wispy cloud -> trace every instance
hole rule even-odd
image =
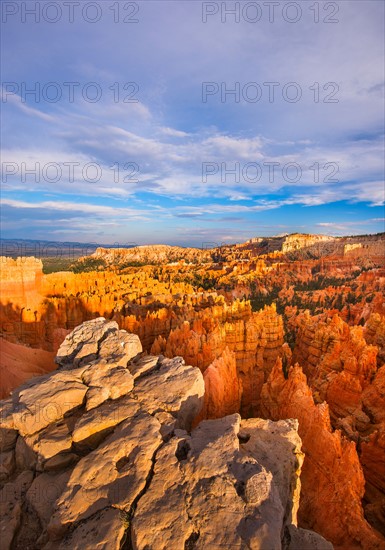
[[[48,114],[30,106],[25,102],[23,102],[21,96],[15,93],[9,93],[2,87],[0,91],[0,96],[1,102],[8,103],[28,115],[39,118],[45,121],[51,123],[56,121],[56,117],[50,114]]]

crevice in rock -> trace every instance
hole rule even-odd
[[[24,500],[22,507],[20,521],[19,525],[13,539],[11,546],[11,550],[25,550],[29,548],[36,548],[36,541],[43,530],[40,519],[35,511]]]
[[[58,357],[58,366],[57,370],[72,370],[78,367],[82,367],[87,366],[87,363],[97,359],[100,353],[101,345],[111,333],[119,331],[115,327],[111,327],[105,332],[97,342],[97,351],[82,358],[74,366],[74,362],[78,353],[80,352],[83,347],[87,342],[80,341],[76,348],[71,354],[64,357]],[[95,341],[91,337],[89,340]],[[60,362],[60,360],[63,361],[65,362]]]
[[[174,437],[175,433],[173,429],[171,432],[164,435],[162,435],[162,438],[164,443],[167,443]]]
[[[238,435],[237,436],[241,444],[244,444],[248,442],[250,438],[250,434],[244,433],[238,433]]]
[[[97,342],[97,349],[96,354],[94,353],[84,357],[80,360],[77,366],[80,367],[86,366],[89,361],[95,360],[99,357],[102,344],[107,339],[110,334],[117,333],[118,329],[114,327],[112,327],[107,330]]]
[[[90,435],[90,436],[83,440],[78,442],[73,442],[72,445],[71,450],[80,456],[84,457],[99,447],[107,438],[111,434],[115,431],[115,430],[123,421],[122,422]]]
[[[198,540],[200,536],[199,530],[198,532],[192,532],[189,537],[185,542],[184,546],[184,550],[192,550],[195,548],[196,544],[195,544]]]
[[[375,425],[376,425],[376,422],[375,417],[368,407],[363,403],[362,404],[362,409],[363,413],[367,415],[370,421],[370,424]]]
[[[133,550],[131,528],[132,530],[132,523],[138,503],[142,497],[147,491],[149,488],[154,475],[155,466],[157,453],[163,447],[164,443],[163,440],[155,450],[151,460],[151,466],[148,473],[145,484],[143,488],[138,494],[133,501],[129,511],[125,515],[125,521],[127,524],[125,535],[122,542],[120,550]]]
[[[244,500],[245,500],[245,482],[241,480],[240,480],[235,483],[235,488],[238,495],[239,496]]]
[[[282,549],[285,549],[289,547],[290,546],[291,538],[290,532],[286,525],[282,538]]]
[[[162,365],[161,366],[161,361],[158,359],[157,363],[152,367],[145,371],[135,378],[134,382],[134,386],[139,381],[149,376],[150,376],[159,371]],[[129,361],[128,365],[130,363]]]
[[[187,459],[188,458],[188,454],[191,448],[187,440],[180,440],[178,444],[177,448],[175,452],[175,455],[179,462]]]

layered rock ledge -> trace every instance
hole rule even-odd
[[[237,413],[214,420],[203,420],[193,430],[194,422],[203,407],[204,383],[200,369],[185,365],[181,357],[145,356],[138,337],[118,328],[117,323],[100,318],[83,323],[67,336],[57,354],[58,369],[52,373],[33,379],[13,392],[10,398],[0,402],[0,533],[2,549],[65,549],[114,550],[217,549],[221,548],[273,550],[332,550],[332,545],[316,533],[297,528],[296,516],[299,502],[301,467],[304,459],[296,420],[273,421],[258,419],[242,420]]]

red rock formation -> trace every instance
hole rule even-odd
[[[270,372],[277,357],[283,355],[283,324],[281,316],[277,314],[275,306],[271,306],[252,314],[247,320],[237,319],[237,309],[234,308],[235,319],[231,320],[231,316],[227,315],[227,320],[221,322],[211,316],[211,310],[205,311],[202,320],[198,318],[190,324],[187,320],[179,327],[171,331],[167,339],[163,337],[158,337],[151,349],[151,353],[161,353],[169,357],[179,355],[192,365],[197,366],[204,372],[209,365],[224,352],[226,347],[235,353],[238,376],[242,384],[243,392],[241,410],[243,416],[251,416],[258,411],[260,391]]]
[[[311,385],[320,393],[322,399],[326,398],[336,416],[344,415],[342,403],[345,397],[334,399],[331,394],[327,396],[332,381],[338,387],[338,380],[336,383],[334,378],[339,377],[341,387],[351,394],[353,401],[371,381],[377,369],[377,354],[378,350],[376,346],[368,345],[364,339],[362,327],[349,327],[337,314],[325,320],[308,316],[303,319],[297,337],[297,344],[294,350],[293,359],[302,365]]]
[[[187,261],[197,261],[201,262],[205,260],[211,259],[211,251],[209,250],[194,248],[184,248],[175,246],[163,245],[143,245],[130,248],[121,248],[111,249],[100,247],[93,253],[91,257],[102,259],[108,264],[114,265],[121,264],[126,264],[132,262],[140,262],[146,264],[150,264],[154,263],[165,264],[172,262]]]
[[[379,366],[385,363],[385,314],[383,317],[378,313],[373,313],[369,318],[365,325],[364,330],[364,336],[367,343],[375,345],[378,347],[378,356],[377,358]]]
[[[39,325],[39,308],[44,298],[41,292],[43,276],[41,260],[31,257],[18,258],[14,260],[10,258],[0,257],[1,268],[0,287],[1,300],[0,319],[1,333],[8,339],[14,342],[22,342],[40,347],[41,336],[44,332],[44,327]]]
[[[366,550],[383,548],[385,540],[375,533],[365,520],[361,500],[364,495],[365,480],[354,444],[343,437],[339,431],[332,432],[327,403],[316,405],[302,369],[297,365],[290,368],[287,380],[284,376],[281,361],[279,359],[262,389],[261,398],[261,410],[266,417],[274,419],[289,418],[299,418],[299,433],[303,442],[305,457],[302,473],[302,499],[299,510],[299,522],[304,526],[313,528],[331,541],[339,549],[347,549],[361,548]]]
[[[7,397],[12,390],[30,378],[53,370],[57,367],[54,362],[55,353],[34,349],[18,344],[11,343],[0,337],[0,399]]]
[[[242,390],[236,367],[235,353],[226,348],[219,358],[214,360],[207,368],[204,373],[205,390],[204,403],[204,407],[198,419],[209,419],[220,418],[227,415],[232,414],[240,410]]]
[[[365,507],[365,515],[372,525],[380,531],[384,533],[385,517],[385,424],[383,423],[380,428],[373,433],[368,439],[368,441],[362,443],[360,460],[364,471],[366,482],[366,491],[365,498],[367,503]]]
[[[366,410],[371,419],[372,424],[377,428],[381,423],[385,423],[385,365],[379,369],[376,374],[370,385],[366,387],[362,394],[362,403],[364,410]]]
[[[31,296],[39,292],[41,287],[43,275],[42,269],[43,267],[42,261],[33,257],[26,257],[14,259],[6,257],[0,257],[1,271],[0,285],[2,300],[5,301],[9,297],[20,305],[25,306]]]

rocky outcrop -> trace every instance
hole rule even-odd
[[[295,234],[287,236],[282,245],[282,252],[296,252],[305,256],[319,257],[328,255],[331,256],[346,256],[356,258],[383,258],[384,233],[375,235],[368,235],[353,237],[335,237],[320,235]]]
[[[378,313],[373,313],[369,318],[365,325],[364,330],[364,336],[367,343],[375,345],[378,347],[378,366],[385,365],[385,315],[381,315]]]
[[[333,237],[321,235],[293,234],[285,237],[283,241],[281,251],[285,254],[293,252],[297,252],[305,249],[305,251],[310,248],[313,252],[317,251],[319,255],[323,247],[321,246],[325,243],[334,243],[336,239]]]
[[[273,421],[258,419],[241,420],[238,414],[203,421],[191,431],[191,425],[203,405],[204,383],[200,369],[185,365],[182,359],[142,355],[139,339],[119,329],[115,323],[99,318],[83,324],[66,337],[57,356],[58,370],[31,381],[14,391],[10,398],[0,403],[1,492],[0,497],[2,546],[4,550],[30,547],[36,549],[111,549],[132,548],[153,550],[225,547],[296,550],[311,543],[313,549],[332,550],[332,545],[316,533],[296,528],[303,456],[296,420]]]
[[[364,511],[361,503],[365,490],[365,480],[354,443],[342,436],[340,431],[333,431],[330,421],[329,410],[327,403],[316,404],[301,368],[297,365],[290,368],[286,379],[281,362],[278,360],[262,390],[261,399],[261,406],[263,414],[276,420],[294,416],[299,420],[299,433],[303,442],[305,456],[302,479],[303,498],[300,505],[299,516],[302,525],[314,529],[333,542],[336,548],[379,549],[383,547],[385,540],[371,528],[364,518]]]
[[[214,361],[204,372],[205,393],[204,404],[200,417],[203,419],[208,419],[219,418],[239,411],[241,406],[242,386],[237,373],[235,355],[226,348],[220,357]]]
[[[43,277],[43,265],[41,260],[34,257],[21,257],[14,259],[8,257],[0,256],[1,274],[0,285],[2,300],[6,300],[8,296],[18,299],[21,303],[25,304],[28,293],[37,293],[40,289]]]
[[[188,262],[193,261],[202,261],[211,259],[211,255],[209,250],[194,248],[184,248],[175,246],[163,245],[143,245],[130,248],[119,248],[111,249],[99,247],[92,255],[91,257],[102,259],[108,264],[112,265],[127,264],[138,262],[145,264],[166,264],[171,262],[186,261]],[[83,259],[79,259],[80,263]]]
[[[302,365],[312,387],[319,395],[321,400],[326,400],[330,408],[333,420],[351,415],[355,417],[358,427],[365,428],[370,421],[364,414],[361,407],[362,395],[363,390],[370,385],[377,371],[377,358],[378,348],[366,342],[364,335],[363,328],[359,326],[350,327],[337,315],[324,321],[316,318],[308,317],[304,319],[298,337],[298,343],[294,351],[293,359]]]
[[[373,526],[383,533],[385,522],[385,427],[383,423],[366,441],[362,442],[361,451],[361,463],[364,471],[366,482],[366,488],[365,501],[366,499],[365,512],[366,516]]]
[[[237,318],[237,311],[234,306],[234,319],[230,315],[221,322],[204,312],[202,319],[198,319],[191,323],[186,321],[179,327],[171,331],[168,338],[158,337],[151,348],[151,352],[163,353],[169,357],[180,355],[188,362],[200,368],[204,373],[209,366],[224,353],[226,348],[234,353],[236,362],[236,379],[233,383],[242,385],[241,412],[242,416],[253,416],[258,412],[260,392],[262,387],[275,363],[276,358],[283,355],[284,334],[282,317],[277,314],[276,306],[267,306],[259,312],[250,313],[246,320]],[[211,383],[211,388],[219,387],[219,383],[215,384],[214,379],[217,375],[211,370],[207,383]],[[234,394],[236,390],[230,390]]]
[[[385,535],[385,485],[379,481],[384,470],[385,454],[383,433],[385,428],[385,364],[383,367],[384,326],[384,317],[376,313],[370,316],[364,327],[358,326],[349,327],[338,315],[323,320],[316,317],[305,316],[301,321],[294,357],[302,361],[316,400],[328,402],[332,426],[338,429],[351,440],[355,442],[365,478],[365,490],[364,505],[365,515],[376,529]]]
[[[42,283],[44,278],[42,261],[33,257],[20,257],[16,259],[5,257],[0,257],[0,330],[3,336],[14,343],[22,343],[36,347],[44,347],[39,345],[44,334],[44,326],[37,324],[39,313],[44,297],[42,290]]]
[[[299,494],[299,473],[303,458],[300,448],[296,421],[282,421],[277,423],[259,419],[243,421],[235,414],[221,419],[204,421],[190,434],[180,431],[158,452],[150,488],[139,501],[132,523],[132,548],[214,548],[218,547],[275,549],[296,547],[292,545],[291,531],[298,538],[298,542],[303,545],[306,535],[295,528],[297,501]],[[333,548],[314,532],[315,548]],[[282,461],[283,456],[287,457],[287,461]]]

